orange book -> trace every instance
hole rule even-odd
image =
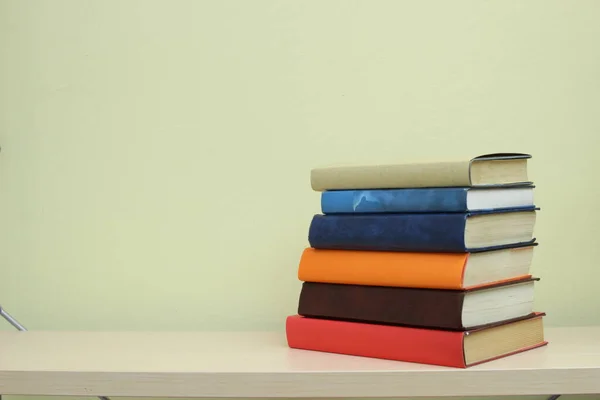
[[[297,276],[301,281],[376,286],[406,287],[462,290],[531,277],[530,270],[535,245],[516,247],[473,253],[438,253],[392,252],[346,250],[337,250],[306,248],[301,257]]]

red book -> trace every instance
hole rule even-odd
[[[548,344],[544,339],[542,313],[537,313],[515,321],[498,323],[466,331],[456,331],[356,322],[311,318],[296,315],[288,317],[286,321],[286,334],[289,347],[300,349],[417,363],[464,368],[542,346]]]

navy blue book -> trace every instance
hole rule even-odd
[[[536,217],[537,208],[526,208],[487,212],[443,213],[415,213],[315,215],[310,226],[308,239],[311,247],[321,249],[428,252],[474,252],[502,248],[522,244],[536,242],[533,234]]]
[[[346,190],[326,191],[321,193],[321,211],[325,214],[385,213],[458,212],[494,210],[513,208],[534,208],[533,194],[534,188],[533,184],[527,186],[504,188],[489,188],[485,189],[464,187],[458,188],[415,188],[368,190]]]

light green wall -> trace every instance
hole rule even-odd
[[[537,309],[548,312],[547,325],[600,324],[599,278],[598,146],[600,142],[600,1],[266,1],[116,1],[118,0],[0,1],[0,303],[31,329],[156,330],[282,330],[285,316],[295,312],[298,289],[296,270],[312,214],[319,211],[319,196],[310,189],[309,172],[312,166],[339,162],[372,163],[473,155],[498,151],[532,152],[531,174],[537,185],[536,201],[541,208],[535,233],[539,240],[533,271],[542,278],[537,290]]]

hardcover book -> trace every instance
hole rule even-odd
[[[535,247],[538,243],[534,244],[472,253],[401,252],[360,251],[356,250],[335,250],[306,248],[301,255],[297,276],[300,281],[377,286],[406,287],[461,290],[516,279],[529,277]]]
[[[536,209],[524,209],[488,212],[446,213],[424,214],[420,213],[400,214],[315,215],[310,225],[308,239],[311,247],[321,249],[430,252],[472,252],[534,242],[533,234],[536,217]]]
[[[520,153],[494,153],[480,156],[469,159],[377,165],[333,166],[316,168],[311,171],[311,187],[316,191],[354,189],[384,189],[426,187],[486,187],[520,185],[533,183],[528,179],[527,168],[527,162],[531,155]]]
[[[536,313],[524,319],[485,327],[464,332],[429,329],[310,318],[294,315],[286,318],[286,337],[290,348],[400,361],[460,368],[465,368],[546,345],[542,321],[544,313]]]
[[[351,285],[308,282],[303,283],[299,299],[298,314],[303,316],[342,320],[413,326],[453,330],[468,330],[494,323],[521,318],[533,313],[534,283],[539,278],[527,278],[468,290],[449,290]]]
[[[325,214],[389,213],[463,212],[517,208],[534,208],[534,185],[518,187],[484,189],[478,188],[426,188],[404,189],[356,190],[344,190],[326,191],[321,193],[321,211]]]

